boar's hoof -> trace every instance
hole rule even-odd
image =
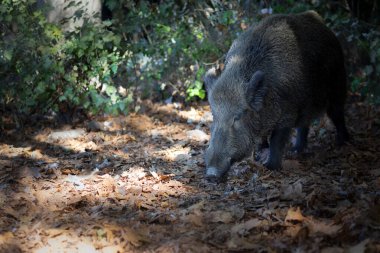
[[[268,161],[269,162],[265,162],[263,165],[268,169],[272,171],[277,171],[281,170],[281,163],[275,163]]]
[[[303,147],[293,146],[294,147],[290,148],[290,152],[296,154],[296,155],[300,154],[304,152],[304,148]]]
[[[336,144],[339,146],[343,146],[349,143],[350,139],[350,137],[347,131],[346,129],[346,131],[342,133],[338,133],[336,139]]]
[[[264,161],[268,161],[269,157],[269,148],[264,148],[266,149],[262,149],[258,151],[257,151],[254,157],[255,161],[259,162],[263,164],[266,162]]]
[[[205,177],[207,180],[207,181],[215,183],[220,182],[223,175],[223,173],[218,169],[214,167],[210,167],[206,169],[206,173]]]

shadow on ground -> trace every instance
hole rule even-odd
[[[348,110],[350,131],[354,137],[353,144],[339,149],[332,143],[334,132],[328,121],[322,120],[314,126],[310,134],[309,154],[301,157],[285,156],[283,171],[271,172],[249,159],[237,164],[231,169],[227,181],[218,185],[207,183],[203,177],[204,170],[203,151],[207,144],[207,140],[189,135],[193,129],[207,134],[210,117],[208,107],[191,108],[177,108],[173,105],[147,104],[143,114],[137,114],[126,117],[95,119],[104,129],[91,129],[78,138],[51,140],[50,135],[57,130],[45,125],[37,127],[26,127],[24,135],[11,130],[0,139],[0,238],[1,252],[153,252],[275,251],[340,252],[356,247],[375,252],[379,250],[380,228],[380,161],[379,124],[376,120],[380,114],[378,109],[359,104],[351,105]],[[89,122],[85,122],[77,128],[88,128]]]

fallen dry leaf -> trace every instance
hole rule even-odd
[[[215,211],[209,214],[209,219],[211,222],[215,222],[230,223],[234,220],[232,213],[230,212],[218,210],[219,211]]]
[[[234,233],[242,235],[245,235],[247,232],[256,227],[260,227],[263,223],[263,221],[256,218],[254,218],[239,224],[234,225],[231,229],[231,232]]]
[[[1,233],[0,236],[0,245],[11,241],[14,237],[13,233],[9,232],[3,232],[5,233]]]
[[[203,226],[205,224],[204,221],[203,215],[199,214],[189,214],[187,215],[185,220],[187,220],[193,224],[199,227]]]
[[[133,246],[138,247],[142,245],[146,242],[149,242],[148,238],[147,238],[141,234],[134,230],[129,228],[123,228],[123,238],[125,239],[133,245]]]
[[[340,229],[342,228],[341,225],[336,225],[332,223],[328,223],[321,221],[314,220],[310,218],[309,218],[305,220],[305,224],[307,225],[309,229],[312,234],[320,233],[331,236],[337,234]]]
[[[336,225],[331,222],[327,223],[323,221],[319,221],[311,217],[307,217],[303,216],[301,211],[299,207],[295,208],[289,208],[285,219],[285,222],[290,222],[294,221],[301,222],[306,225],[309,230],[310,234],[314,234],[321,233],[329,236],[334,235],[341,229],[341,225]],[[294,234],[298,234],[300,232],[296,229],[296,230],[290,233]]]
[[[66,232],[68,232],[64,229],[58,229],[53,228],[45,230],[45,233],[51,237],[55,237],[60,235]]]
[[[208,104],[188,111],[182,105],[145,103],[144,115],[137,114],[115,117],[106,115],[90,118],[104,125],[95,132],[83,132],[79,137],[49,141],[49,133],[56,132],[55,122],[43,123],[38,127],[25,125],[24,134],[17,130],[0,132],[0,252],[113,252],[299,252],[379,252],[379,212],[377,194],[380,185],[379,172],[380,143],[379,142],[380,125],[373,122],[373,117],[380,118],[380,110],[361,104],[348,105],[348,126],[356,144],[339,148],[334,145],[335,129],[326,117],[320,125],[312,125],[310,129],[308,153],[299,157],[284,155],[284,169],[280,171],[269,171],[261,164],[247,159],[235,164],[233,168],[226,176],[226,180],[218,184],[211,184],[204,179],[205,163],[204,158],[205,144],[187,133],[199,133],[201,137],[209,136],[212,117]],[[86,123],[76,122],[75,127],[83,127]]]
[[[107,246],[100,249],[100,253],[118,253],[123,252],[123,247],[119,245],[114,245],[110,246]]]
[[[231,239],[230,237],[226,243],[226,245],[229,250],[238,251],[247,251],[247,250],[255,252],[259,252],[261,247],[259,244],[251,242],[248,238],[236,237],[232,237]]]
[[[281,198],[284,199],[290,199],[288,200],[294,199],[292,200],[303,198],[305,197],[305,193],[303,191],[303,186],[299,179],[298,181],[297,181],[294,183],[286,186],[281,190],[282,194]]]
[[[323,248],[321,251],[321,253],[343,253],[346,251],[342,248],[338,247],[325,247],[327,248]]]
[[[355,245],[346,249],[346,252],[349,253],[364,253],[366,250],[366,245],[367,245],[369,241],[370,240],[366,239]]]
[[[301,222],[305,220],[305,217],[303,216],[299,207],[295,208],[291,208],[293,207],[289,208],[287,214],[285,218],[285,222],[287,222],[296,221]]]
[[[282,164],[283,169],[287,170],[298,169],[302,166],[301,165],[299,161],[297,160],[284,160]]]

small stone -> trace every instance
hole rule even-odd
[[[60,131],[52,132],[48,137],[49,140],[54,140],[52,141],[60,140],[75,139],[81,137],[85,134],[85,130],[83,129],[74,129],[72,130]]]
[[[197,129],[193,130],[186,131],[188,139],[199,142],[205,142],[209,140],[209,135],[204,132],[204,131]]]

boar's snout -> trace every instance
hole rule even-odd
[[[210,182],[220,182],[223,177],[230,168],[231,166],[231,160],[228,156],[222,155],[218,152],[212,148],[210,146],[206,151],[205,157],[206,163],[206,171],[205,178]]]
[[[206,174],[205,176],[206,180],[213,183],[217,183],[221,181],[222,177],[224,174],[222,170],[215,167],[208,167],[206,170]]]
[[[206,174],[205,176],[208,181],[213,182],[218,182],[222,175],[221,176],[221,171],[218,169],[214,167],[210,167],[206,168]]]

